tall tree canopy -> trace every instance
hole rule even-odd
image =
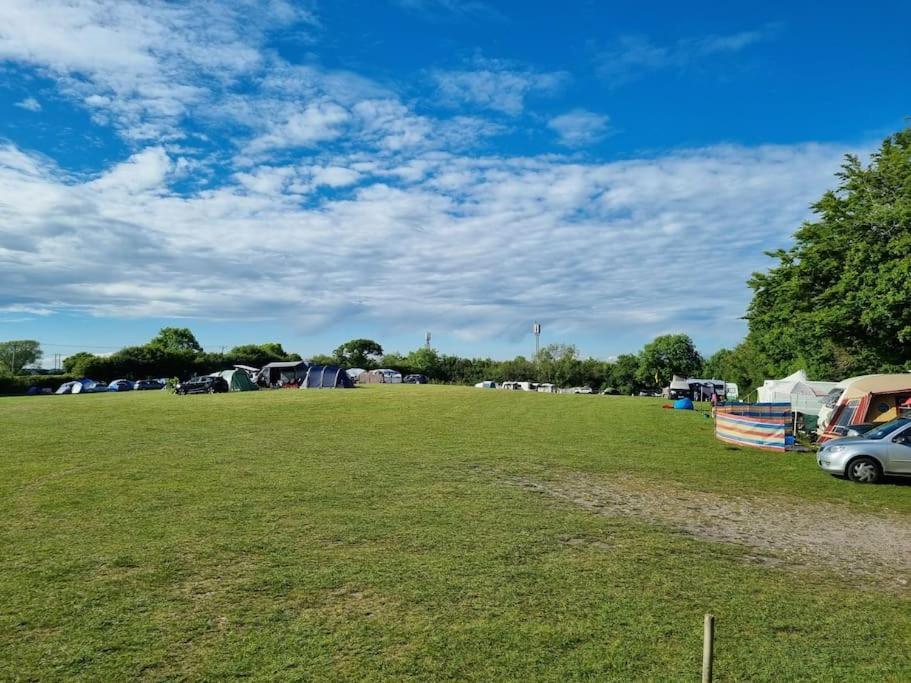
[[[19,374],[25,366],[35,363],[43,356],[38,340],[13,340],[0,343],[0,369],[14,375]]]
[[[767,273],[755,274],[749,283],[755,293],[748,310],[749,339],[762,354],[783,369],[802,366],[819,379],[837,379],[852,374],[897,369],[911,361],[911,127],[887,138],[865,167],[856,156],[847,155],[836,190],[829,191],[812,207],[817,217],[798,229],[793,247],[769,254],[779,262]]]
[[[151,340],[148,345],[171,351],[185,351],[202,352],[202,348],[190,329],[186,328],[167,327],[161,329],[156,337]]]
[[[659,388],[667,386],[675,374],[687,377],[697,376],[702,370],[703,361],[691,338],[684,334],[661,335],[645,345],[639,356],[639,366],[636,378],[644,385]]]
[[[335,358],[338,363],[352,367],[369,368],[383,355],[383,350],[381,344],[369,339],[354,339],[346,342],[335,349],[334,354]]]

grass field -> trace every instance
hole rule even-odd
[[[325,680],[699,680],[703,613],[718,616],[716,673],[719,680],[911,680],[911,594],[901,576],[867,579],[825,563],[758,560],[750,542],[717,542],[675,526],[674,519],[615,514],[596,500],[600,486],[621,486],[660,501],[756,502],[760,510],[829,510],[863,525],[880,518],[903,524],[911,520],[911,485],[860,486],[823,475],[809,454],[779,454],[733,449],[713,440],[711,422],[698,414],[661,410],[659,401],[618,397],[527,394],[432,386],[379,386],[348,391],[284,391],[177,397],[162,392],[0,399],[0,679],[220,679],[237,677]],[[588,486],[585,505],[571,499],[567,482]]]

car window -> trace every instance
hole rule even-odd
[[[884,424],[864,434],[864,438],[878,440],[890,435],[898,431],[911,423],[911,419],[907,418],[900,418]]]

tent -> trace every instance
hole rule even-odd
[[[289,383],[295,380],[301,380],[305,377],[309,364],[304,361],[287,361],[285,362],[273,362],[266,365],[260,370],[257,379],[257,383],[264,383],[268,386],[272,386],[280,383],[284,384]]]
[[[229,387],[229,391],[251,391],[258,390],[257,385],[253,383],[245,370],[236,368],[222,371],[210,374],[214,377],[216,376],[224,378],[227,382]]]
[[[57,389],[56,394],[67,394],[90,393],[103,392],[107,390],[107,384],[86,378],[69,382],[63,384]]]
[[[402,383],[402,375],[396,371],[388,369],[378,369],[367,372],[365,372],[358,376],[358,382],[363,384],[382,383]]]
[[[357,382],[360,376],[367,371],[362,368],[352,368],[347,370],[346,369],[346,373],[353,381]]]
[[[496,382],[492,381],[484,381],[477,383],[474,386],[475,388],[494,389],[498,388]]]
[[[674,410],[693,410],[694,406],[692,400],[688,398],[684,397],[676,400],[673,405]]]
[[[791,375],[778,380],[765,380],[762,386],[758,388],[758,403],[770,403],[791,402],[792,395],[818,396],[824,396],[837,384],[833,382],[821,382],[809,381],[805,372],[800,370]]]
[[[818,420],[819,431],[823,431],[819,443],[843,435],[849,426],[868,422],[883,423],[900,415],[900,406],[911,397],[911,373],[867,375],[849,378],[837,384],[823,401]]]
[[[354,384],[352,380],[344,370],[338,366],[334,365],[314,365],[309,367],[305,379],[301,385],[301,389],[324,388],[353,388]]]

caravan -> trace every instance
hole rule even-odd
[[[818,426],[820,434],[819,442],[823,443],[831,439],[846,436],[850,427],[871,423],[885,423],[899,416],[901,407],[911,396],[911,373],[900,374],[881,374],[867,375],[850,378],[838,383],[823,400],[819,413]]]

